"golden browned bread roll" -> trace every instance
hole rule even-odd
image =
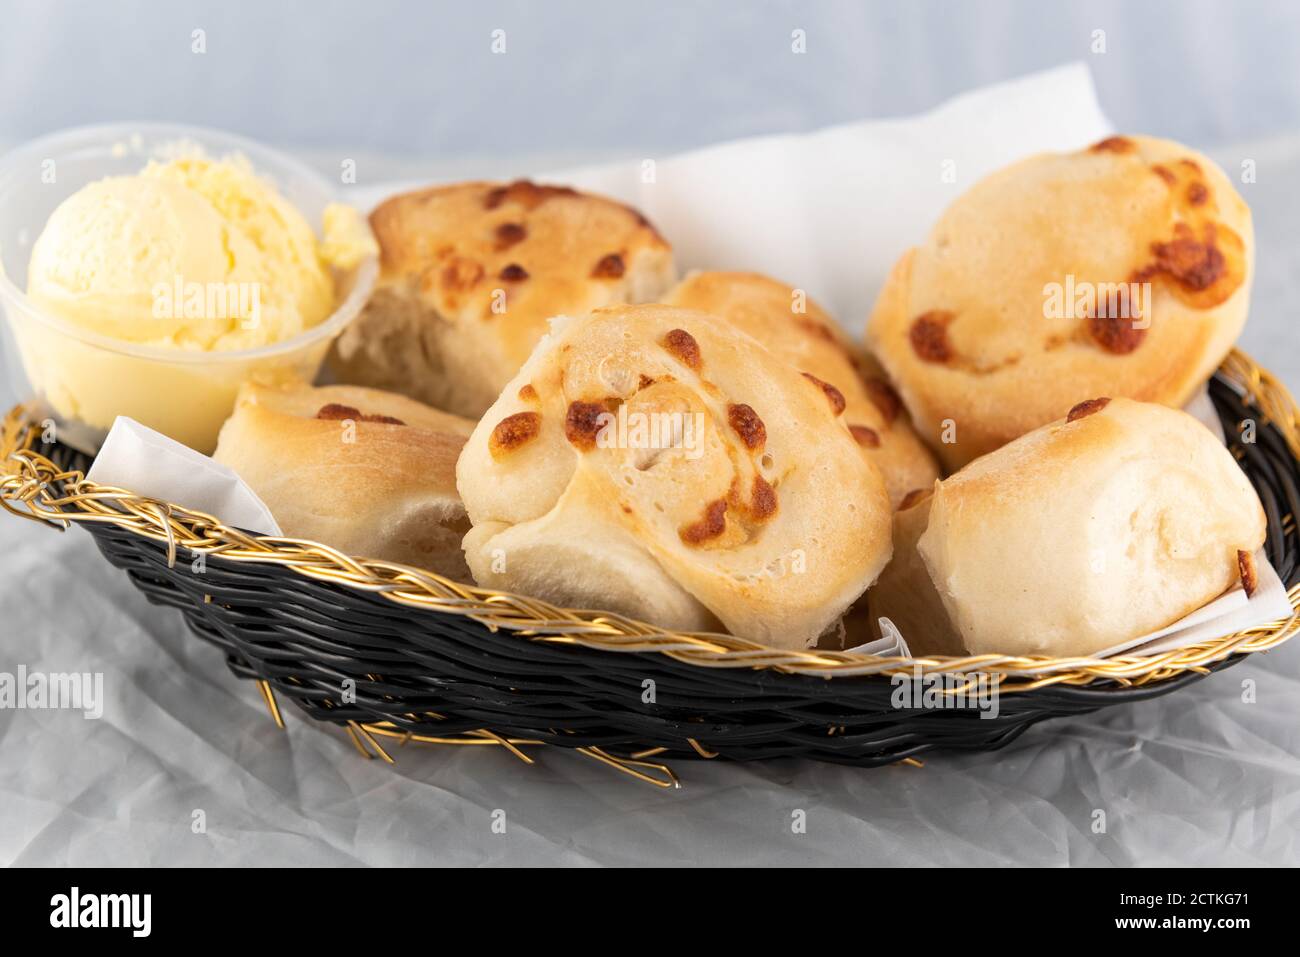
[[[876,363],[851,341],[821,307],[799,290],[759,274],[732,272],[694,272],[673,289],[664,301],[671,305],[708,312],[728,320],[799,369],[835,386],[845,399],[844,419],[864,454],[881,470],[894,506],[911,490],[929,486],[939,474],[934,458],[913,431],[898,396]]]
[[[332,365],[343,380],[397,391],[462,415],[477,418],[494,401],[545,332],[547,319],[558,314],[580,314],[609,303],[656,300],[675,279],[670,247],[637,211],[612,201],[565,188],[518,181],[507,185],[477,181],[391,197],[374,211],[369,219],[381,249],[381,274],[374,295],[361,316],[338,338]]]
[[[479,584],[541,597],[559,604],[615,611],[675,629],[728,631],[775,647],[798,648],[814,642],[874,579],[889,556],[889,500],[878,470],[862,457],[842,417],[843,400],[833,386],[800,372],[718,317],[660,305],[608,307],[581,318],[561,318],[475,429],[457,465],[458,485],[474,527],[464,539],[468,563]]]
[[[214,458],[235,470],[266,504],[287,537],[315,540],[351,555],[415,565],[461,581],[470,581],[460,542],[469,525],[455,486],[455,462],[474,423],[396,394],[352,386],[272,388],[246,383],[240,390],[234,412],[221,429]]]
[[[921,433],[950,471],[1049,421],[1077,402],[1102,393],[1182,407],[1226,355],[1245,322],[1255,254],[1251,213],[1225,174],[1207,158],[1177,143],[1145,137],[1113,137],[1078,153],[1038,155],[982,179],[949,207],[921,247],[907,251],[888,279],[866,328],[868,343],[890,374]]]
[[[905,504],[894,518],[895,557],[868,596],[872,617],[885,616],[897,625],[914,654],[1088,655],[1155,631],[1187,615],[1241,581],[1249,593],[1257,586],[1253,556],[1265,539],[1265,516],[1254,489],[1227,449],[1199,422],[1177,409],[1119,398],[1088,400],[1067,415],[981,458]]]

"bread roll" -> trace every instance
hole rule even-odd
[[[545,332],[548,318],[562,313],[579,314],[609,303],[656,300],[675,279],[670,247],[638,212],[613,201],[564,188],[519,181],[507,185],[482,182],[458,184],[392,197],[371,213],[370,222],[381,249],[381,273],[374,295],[360,317],[337,340],[332,362],[341,380],[394,390],[459,414],[477,418],[491,405]]]
[[[421,567],[459,581],[470,581],[460,542],[469,525],[455,487],[455,462],[474,423],[398,395],[359,387],[335,386],[276,389],[246,383],[240,391],[234,411],[220,432],[215,459],[233,468],[266,503],[286,536],[318,541],[353,556],[386,560]]]
[[[474,527],[465,538],[466,560],[481,585],[542,597],[562,605],[611,610],[677,630],[726,630],[780,648],[806,647],[825,631],[876,576],[889,556],[889,500],[879,472],[862,457],[842,417],[843,399],[834,387],[798,371],[722,319],[702,313],[649,305],[610,307],[581,318],[561,318],[475,429],[457,465],[458,485]]]
[[[895,557],[868,597],[873,618],[883,615],[899,627],[914,654],[984,654],[1086,656],[1159,629],[1190,613],[1241,581],[1250,593],[1256,585],[1253,555],[1265,539],[1265,516],[1254,489],[1227,449],[1192,416],[1163,406],[1117,398],[1082,402],[1064,418],[1038,429],[981,458],[905,504],[895,517]]]
[[[846,400],[843,417],[864,455],[881,470],[894,506],[911,490],[929,486],[939,475],[934,458],[913,431],[897,395],[876,363],[844,334],[832,317],[802,292],[759,274],[731,272],[694,272],[673,289],[664,301],[671,305],[708,312],[728,320],[799,369],[835,386]]]
[[[923,245],[906,253],[892,271],[867,326],[867,340],[898,388],[919,430],[950,471],[1057,417],[1061,410],[1095,395],[1120,396],[1181,407],[1224,358],[1245,324],[1255,245],[1250,211],[1223,172],[1204,156],[1173,142],[1143,137],[1113,137],[1078,153],[1039,155],[986,177],[950,205]]]

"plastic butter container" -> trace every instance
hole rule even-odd
[[[118,124],[69,130],[30,142],[0,159],[0,305],[6,318],[4,343],[8,400],[35,402],[39,414],[54,419],[60,441],[94,453],[118,415],[126,415],[203,453],[211,452],[242,381],[272,384],[313,380],[334,338],[359,314],[374,285],[379,266],[374,255],[365,257],[338,280],[337,306],[326,319],[289,338],[247,349],[194,349],[126,341],[68,321],[36,305],[25,293],[31,249],[58,205],[86,185],[109,176],[137,175],[150,160],[170,158],[180,143],[214,158],[239,155],[318,231],[325,208],[337,199],[328,182],[309,168],[277,152],[243,138],[200,128],[159,124]]]

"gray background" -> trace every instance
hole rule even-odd
[[[0,712],[0,864],[664,863],[1201,864],[1300,863],[1300,641],[1167,698],[1037,729],[999,754],[931,757],[925,767],[858,771],[785,760],[757,766],[680,764],[685,789],[661,793],[578,756],[550,751],[532,768],[487,749],[401,751],[396,769],[360,760],[343,737],[290,716],[288,733],[273,728],[254,689],[226,674],[217,654],[185,635],[175,615],[152,608],[103,561],[80,530],[61,535],[3,516],[0,529],[0,669],[104,671],[108,703],[99,722],[67,712]],[[135,118],[184,121],[233,129],[301,152],[326,169],[359,156],[362,177],[426,176],[470,168],[494,172],[687,147],[747,134],[810,129],[846,119],[917,112],[962,89],[1075,59],[1085,59],[1116,127],[1179,137],[1231,166],[1255,157],[1261,176],[1249,192],[1260,250],[1253,311],[1243,344],[1295,387],[1300,381],[1294,304],[1300,291],[1300,136],[1300,6],[1281,3],[762,3],[512,4],[272,3],[237,5],[0,3],[0,141],[13,142],[71,124]],[[807,30],[808,54],[789,54],[790,30]],[[490,30],[506,29],[508,54],[489,54]],[[1092,30],[1106,30],[1108,53],[1089,53]],[[193,29],[206,30],[207,54],[190,52]],[[794,811],[807,811],[807,834],[790,832]],[[191,833],[193,810],[206,812],[207,833]],[[495,810],[506,812],[507,834],[491,832]]]
[[[935,2],[712,2],[701,0],[426,3],[365,0],[199,3],[192,0],[60,2],[0,2],[0,136],[13,139],[108,118],[190,122],[230,129],[276,144],[316,150],[368,151],[416,158],[684,148],[746,135],[804,130],[859,117],[911,114],[965,89],[1082,58],[1092,63],[1102,104],[1118,127],[1171,136],[1204,147],[1262,137],[1293,129],[1300,114],[1300,4],[1259,0],[1161,0],[1157,2]],[[789,34],[798,27],[807,33],[807,54],[791,55]],[[507,54],[490,53],[490,33],[506,30]],[[1092,31],[1105,30],[1107,53],[1090,53]],[[205,30],[207,53],[191,53],[193,30]]]

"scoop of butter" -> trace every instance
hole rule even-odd
[[[238,156],[216,160],[194,155],[152,162],[136,175],[111,177],[86,185],[57,206],[32,249],[26,289],[32,305],[77,327],[129,345],[176,350],[175,363],[134,359],[129,348],[115,354],[26,323],[16,330],[28,377],[57,413],[103,431],[118,414],[127,414],[201,450],[210,447],[243,378],[274,381],[313,376],[328,342],[300,354],[244,363],[225,360],[219,353],[271,346],[321,324],[339,305],[335,279],[378,250],[357,211],[339,204],[326,208],[321,241],[301,213]],[[211,364],[202,363],[202,353],[213,353]]]
[[[34,303],[79,326],[128,342],[190,349],[219,350],[252,348],[287,339],[321,322],[334,310],[335,295],[326,254],[353,265],[366,254],[364,229],[353,229],[345,206],[329,210],[327,218],[336,233],[320,244],[305,218],[237,157],[219,161],[195,157],[150,163],[139,175],[113,177],[88,184],[57,207],[33,248],[28,271],[28,296]]]

